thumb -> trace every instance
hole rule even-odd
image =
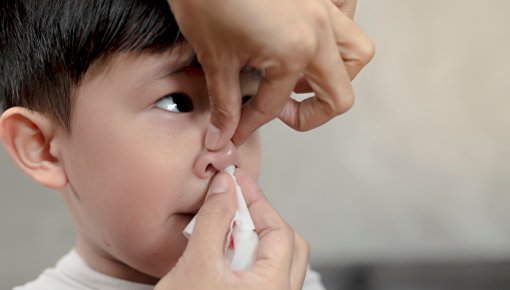
[[[235,189],[232,177],[223,172],[219,172],[213,179],[204,202],[197,214],[195,226],[185,251],[191,259],[196,259],[202,263],[210,263],[215,267],[224,267],[224,249],[225,239],[228,232],[237,207]]]
[[[217,67],[218,63],[204,65],[203,69],[205,74],[210,101],[211,109],[211,123],[207,131],[205,139],[205,144],[206,148],[213,151],[223,148],[232,137],[237,127],[240,117],[242,100],[241,99],[241,90],[239,80],[239,67],[235,65]],[[224,62],[230,64],[232,62]]]

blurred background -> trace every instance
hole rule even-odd
[[[508,97],[510,89],[510,2],[503,0],[472,1],[460,0],[359,0],[356,20],[377,44],[377,56],[355,80],[356,104],[351,111],[312,132],[295,133],[276,121],[263,128],[263,159],[260,183],[276,208],[312,245],[312,265],[320,270],[329,289],[370,290],[390,289],[395,290],[455,289],[474,290],[510,289],[510,101]],[[0,288],[7,289],[32,279],[68,251],[73,242],[73,231],[63,204],[55,193],[42,189],[18,172],[1,148],[0,156]]]

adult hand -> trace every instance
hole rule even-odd
[[[256,184],[249,176],[238,169],[236,173],[236,177],[245,197],[260,239],[255,263],[250,270],[233,272],[224,263],[224,245],[226,236],[236,209],[236,197],[233,179],[227,174],[222,172],[217,174],[213,180],[203,205],[197,214],[195,227],[186,249],[175,267],[159,281],[155,288],[157,290],[214,289],[223,290],[239,290],[258,289],[271,290],[302,289],[308,261],[309,248],[306,242],[292,230],[289,226],[273,209]]]
[[[221,148],[232,138],[238,146],[256,129],[273,118],[278,117],[289,126],[300,131],[312,129],[349,109],[353,103],[353,93],[350,81],[373,56],[374,49],[371,41],[351,19],[356,6],[356,0],[244,0],[168,0],[181,30],[196,52],[205,74],[212,108],[211,123],[205,138],[206,147],[212,151]],[[254,67],[264,71],[264,77],[256,95],[242,109],[239,79],[239,71],[246,67]],[[305,77],[297,86],[296,91],[313,90],[315,96],[302,102],[291,100],[290,95],[301,77]]]

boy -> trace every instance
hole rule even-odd
[[[212,152],[204,149],[202,145],[209,120],[209,102],[203,73],[191,49],[180,35],[178,27],[165,1],[112,0],[108,1],[6,1],[0,4],[2,65],[0,91],[5,111],[0,121],[4,146],[19,167],[27,174],[44,186],[60,191],[73,219],[77,233],[75,249],[61,260],[55,270],[43,273],[35,282],[19,289],[44,289],[45,283],[72,279],[72,289],[149,289],[176,264],[188,243],[181,232],[201,206],[210,181],[217,171],[229,164],[242,165],[243,170],[256,180],[259,164],[259,144],[256,134],[238,148],[231,144],[221,150]],[[256,92],[260,77],[255,70],[245,70],[239,75],[245,101]],[[320,287],[318,280],[312,280],[309,286]]]

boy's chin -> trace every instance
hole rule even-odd
[[[163,277],[171,271],[177,263],[178,258],[173,261],[169,264],[164,261],[157,261],[158,257],[154,257],[156,258],[152,262],[156,262],[149,266],[151,267],[142,267],[138,269],[131,268],[138,273],[133,273],[131,281],[146,284],[155,284]],[[154,264],[160,264],[160,266],[154,266]]]
[[[131,269],[130,274],[130,280],[135,282],[147,284],[154,284],[171,271],[177,263],[182,255],[187,245],[187,240],[185,237],[183,240],[173,244],[166,249],[160,249],[156,251],[144,254],[140,253],[139,257],[131,257],[131,263],[128,263],[120,261],[119,262],[124,264]]]

